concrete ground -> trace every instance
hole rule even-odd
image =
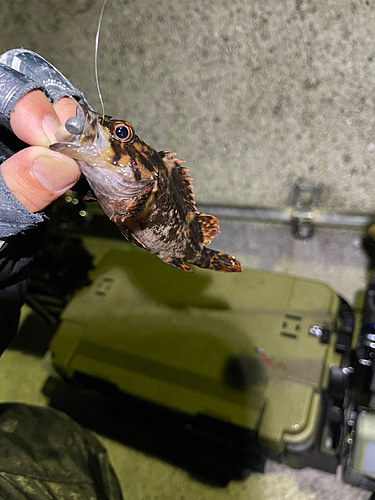
[[[345,484],[340,477],[340,470],[336,476],[312,469],[295,470],[268,460],[264,474],[255,473],[241,481],[231,481],[226,488],[215,487],[194,478],[182,469],[153,456],[100,435],[101,439],[105,445],[122,486],[124,498],[134,500],[193,500],[197,499],[208,500],[263,500],[273,499],[278,500],[351,500],[355,497],[359,500],[370,499],[370,493]],[[352,302],[365,285],[367,259],[360,247],[360,233],[341,230],[332,235],[325,230],[318,231],[312,240],[306,243],[293,239],[287,226],[245,224],[224,222],[221,226],[222,231],[217,240],[216,248],[225,251],[234,250],[245,266],[278,271],[326,281],[338,292]],[[29,349],[21,349],[16,345],[15,350],[7,350],[0,359],[0,402],[13,401],[47,406],[48,400],[42,391],[49,375],[43,366],[40,347],[44,343],[38,340],[47,336],[47,324],[33,321],[27,332]],[[85,237],[85,247],[99,260],[110,248],[99,238]],[[121,239],[111,241],[110,249],[122,248],[123,243]],[[342,256],[340,262],[334,257],[340,249]],[[24,319],[31,311],[25,306]],[[269,249],[269,257],[265,256],[264,248]],[[318,255],[325,255],[324,259],[319,259]]]
[[[373,212],[375,138],[374,134],[375,30],[375,5],[373,1],[355,0],[268,0],[240,1],[128,0],[108,1],[103,20],[99,56],[99,72],[106,113],[130,121],[142,138],[156,148],[176,151],[190,169],[194,180],[196,198],[199,202],[229,205],[284,206],[295,183],[300,179],[323,184],[321,207],[335,211]],[[124,498],[134,500],[159,499],[299,499],[332,500],[367,499],[370,495],[342,483],[340,478],[311,470],[295,471],[269,462],[266,475],[255,474],[244,481],[232,483],[225,489],[216,489],[195,481],[179,469],[103,437],[123,487]],[[352,303],[365,285],[368,262],[361,248],[361,233],[345,229],[320,229],[310,242],[293,240],[289,227],[221,221],[221,232],[212,247],[234,253],[246,266],[274,270],[326,281]],[[94,38],[101,2],[84,0],[34,0],[11,2],[0,0],[0,51],[23,46],[36,51],[53,63],[83,91],[91,104],[100,112],[94,77]],[[0,400],[47,404],[41,390],[47,376],[41,367],[39,357],[16,351],[7,351],[0,360]]]

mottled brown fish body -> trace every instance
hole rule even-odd
[[[191,271],[186,263],[223,272],[241,272],[241,264],[233,257],[207,248],[206,246],[219,231],[217,219],[213,216],[199,213],[194,202],[190,180],[185,169],[181,166],[182,162],[174,158],[175,154],[164,151],[159,153],[136,136],[133,129],[129,123],[101,116],[85,108],[78,107],[77,116],[84,120],[84,128],[81,136],[71,136],[68,141],[52,145],[51,149],[57,150],[77,160],[97,199],[106,214],[119,228],[125,237],[134,244],[144,248],[155,254],[166,263],[186,271]]]

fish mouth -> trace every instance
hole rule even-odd
[[[110,133],[103,120],[111,118],[99,114],[81,105],[77,105],[75,118],[70,119],[62,126],[57,135],[62,141],[50,145],[50,149],[61,153],[74,159],[78,162],[81,171],[96,195],[117,200],[131,199],[143,192],[150,189],[155,183],[155,179],[134,179],[134,173],[123,167],[113,167],[111,154]]]
[[[129,180],[117,173],[102,167],[93,168],[85,162],[78,161],[81,170],[96,195],[101,195],[108,198],[119,201],[131,199],[148,190],[155,184],[155,180],[143,179],[136,181]]]
[[[78,161],[83,161],[92,166],[99,166],[109,160],[103,156],[105,151],[110,147],[109,133],[103,126],[103,116],[91,110],[84,106],[77,105],[76,112],[76,117],[68,120],[58,131],[57,137],[62,140],[49,146],[51,150],[59,152],[68,156]]]

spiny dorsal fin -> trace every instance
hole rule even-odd
[[[210,243],[215,236],[219,233],[219,229],[218,220],[215,216],[202,213],[196,215],[194,221],[199,225],[203,238],[203,243],[206,244]]]
[[[189,170],[181,167],[183,161],[176,159],[172,158],[177,154],[164,151],[158,152],[163,161],[166,167],[170,173],[175,184],[180,194],[187,206],[192,212],[197,212],[194,200],[194,196],[192,192],[193,187],[190,182],[192,179],[186,175]]]

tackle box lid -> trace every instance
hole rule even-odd
[[[241,273],[226,274],[194,268],[194,273],[185,273],[166,265],[153,256],[130,245],[125,245],[123,250],[110,251],[93,271],[91,285],[78,291],[65,309],[60,326],[50,345],[56,368],[68,378],[80,373],[114,384],[122,391],[168,408],[193,415],[206,415],[256,432],[261,443],[279,454],[286,443],[301,444],[312,439],[320,408],[321,392],[327,384],[329,369],[332,364],[340,365],[341,357],[335,353],[334,325],[340,302],[339,298],[326,284],[268,272],[245,270]],[[312,325],[322,325],[333,332],[325,345],[308,332]]]

